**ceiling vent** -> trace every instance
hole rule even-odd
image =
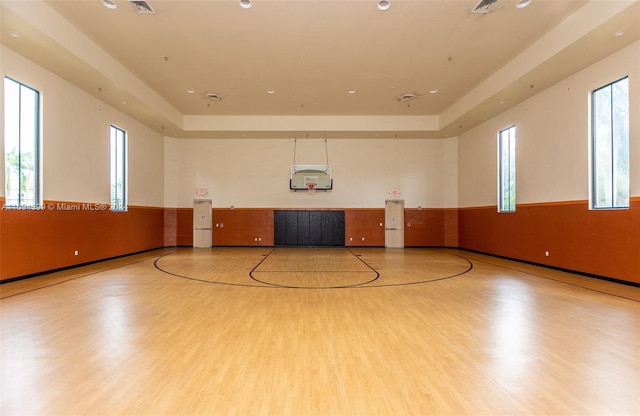
[[[152,6],[146,1],[142,0],[129,0],[129,1],[136,9],[138,14],[154,14],[156,13]]]
[[[489,6],[490,6],[498,1],[499,0],[480,0],[475,7],[472,8],[470,12],[472,13],[479,14],[485,14],[489,13]]]
[[[405,102],[413,100],[418,98],[420,96],[414,93],[406,93],[402,95],[397,99],[401,102]]]
[[[214,101],[220,101],[222,98],[219,94],[215,93],[206,93],[205,95],[209,100]]]

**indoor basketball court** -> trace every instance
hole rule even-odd
[[[640,0],[0,0],[0,131],[0,416],[406,416],[640,416]]]
[[[640,289],[530,265],[452,249],[316,248],[254,248],[164,249],[2,285],[3,414],[301,414],[342,415],[385,414],[562,414],[629,415],[638,413],[639,367],[636,330],[640,324]]]

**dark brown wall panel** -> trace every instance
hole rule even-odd
[[[274,246],[344,246],[344,221],[345,215],[343,210],[314,210],[306,209],[296,210],[289,209],[285,210],[274,210]]]

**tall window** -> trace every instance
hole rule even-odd
[[[118,211],[127,211],[126,188],[127,179],[126,160],[126,134],[122,129],[112,126],[110,128],[110,176],[111,194],[110,198],[111,210]]]
[[[5,205],[34,206],[40,203],[39,161],[40,135],[40,107],[39,92],[27,86],[5,76],[4,84],[5,98],[4,106],[5,112],[5,129],[4,133],[5,159]]]
[[[591,145],[592,165],[592,191],[591,196],[592,208],[629,208],[629,79],[626,77],[622,79],[602,87],[592,92],[591,103],[591,119],[592,123],[591,130],[592,141]]]
[[[498,139],[499,175],[499,197],[498,210],[501,212],[512,212],[516,210],[516,172],[515,168],[516,150],[516,129],[514,125],[499,132]]]

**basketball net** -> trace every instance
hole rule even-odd
[[[307,183],[306,186],[307,184],[308,193],[310,194],[314,194],[316,189],[316,184],[314,183]]]

